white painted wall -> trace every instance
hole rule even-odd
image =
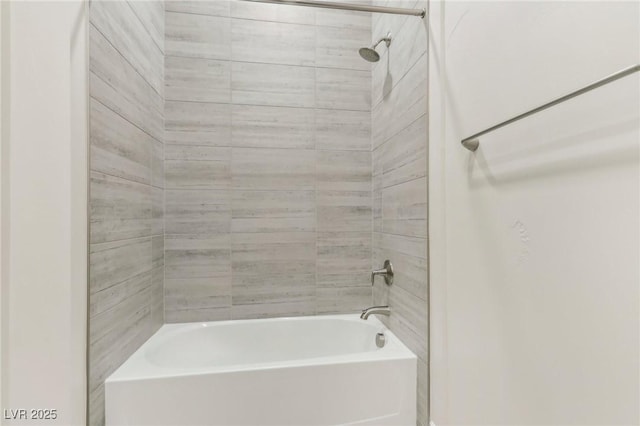
[[[3,239],[2,322],[2,383],[3,409],[58,409],[58,419],[47,424],[81,425],[85,423],[85,399],[87,208],[86,98],[87,94],[86,16],[84,1],[62,2],[11,2],[3,10],[9,21],[3,21],[3,40],[8,35],[8,50],[3,49],[3,60],[8,54],[9,66],[4,71],[3,97],[10,100],[2,109],[3,121],[3,144],[2,155],[2,235]],[[43,424],[41,419],[6,423],[9,424]]]
[[[435,424],[564,424],[639,424],[639,356],[640,80],[637,74],[483,137],[479,151],[474,154],[460,147],[459,139],[640,61],[640,2],[432,2],[430,9],[430,68],[431,414]]]

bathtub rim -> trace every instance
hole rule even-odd
[[[272,370],[336,364],[346,364],[392,360],[417,360],[417,356],[381,321],[375,317],[368,317],[367,324],[378,328],[385,333],[386,343],[382,350],[366,351],[347,354],[256,363],[239,364],[188,368],[153,366],[145,357],[145,352],[154,342],[153,338],[160,338],[176,329],[176,333],[182,327],[194,328],[205,325],[220,326],[237,323],[300,321],[330,319],[337,319],[351,321],[365,321],[360,319],[358,314],[340,314],[338,315],[319,315],[230,320],[198,322],[172,323],[165,324],[148,339],[121,365],[105,380],[105,384],[134,381],[157,380],[181,377],[257,371],[258,370]]]

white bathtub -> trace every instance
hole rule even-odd
[[[416,421],[416,357],[372,315],[366,322],[353,315],[307,317],[176,324],[165,325],[105,381],[106,425],[249,425],[253,426],[282,425],[401,425],[414,426]],[[377,332],[384,332],[387,344],[382,348],[376,347],[375,338]]]

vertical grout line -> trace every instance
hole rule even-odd
[[[370,251],[369,255],[370,259],[370,269],[373,270],[373,236],[375,228],[374,222],[375,220],[375,210],[376,206],[375,201],[374,172],[373,157],[372,140],[373,130],[372,132],[373,124],[373,109],[374,81],[373,74],[374,64],[370,64],[369,68],[370,78],[370,94],[369,117],[369,147],[370,169],[371,204],[370,243]],[[370,18],[369,40],[373,39],[373,23],[374,15],[371,13]],[[371,284],[371,291],[370,304],[371,306],[375,305],[374,300],[374,288]]]
[[[86,326],[85,381],[85,421],[87,425],[90,424],[90,397],[91,393],[90,378],[90,328],[91,324],[90,315],[91,290],[90,285],[91,271],[90,267],[91,245],[91,115],[90,66],[90,3],[88,0],[84,2],[85,38],[85,43],[86,99],[87,110],[86,125],[86,132],[87,178],[86,199],[87,207],[87,236],[86,271],[87,275],[86,314]]]
[[[229,165],[229,175],[230,186],[227,200],[229,211],[229,231],[228,247],[229,269],[229,306],[228,319],[234,319],[233,309],[234,303],[233,297],[234,291],[234,283],[233,278],[234,274],[233,267],[233,245],[234,241],[233,222],[233,203],[235,191],[233,167],[234,150],[233,135],[234,126],[233,115],[233,107],[234,103],[232,83],[233,79],[233,25],[234,21],[231,11],[231,4],[229,3],[228,17],[229,21],[229,32],[230,42],[228,63],[229,67],[229,102],[228,107],[230,108],[229,115],[229,123],[230,129],[228,145],[230,146]]]
[[[315,273],[314,277],[313,308],[313,314],[318,315],[318,258],[319,233],[318,206],[318,157],[317,134],[317,112],[316,108],[317,104],[317,54],[318,32],[318,28],[316,20],[316,14],[313,10],[314,32],[314,98],[313,105],[314,127],[313,131],[314,143],[314,202],[315,228]]]
[[[163,68],[162,80],[163,84],[162,89],[162,103],[163,107],[162,114],[163,127],[162,138],[162,180],[163,204],[163,217],[162,240],[162,289],[161,287],[162,301],[161,305],[162,311],[162,324],[166,324],[166,308],[165,304],[166,296],[166,257],[165,253],[166,237],[166,214],[167,210],[166,203],[166,183],[165,179],[166,141],[166,110],[165,106],[166,102],[166,55],[165,51],[166,47],[166,3],[162,0],[162,10],[163,32],[162,36],[163,50],[162,64]]]

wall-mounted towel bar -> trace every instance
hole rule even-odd
[[[588,92],[594,89],[634,73],[640,71],[640,64],[636,64],[615,73],[575,91],[547,103],[543,105],[516,116],[472,135],[462,140],[461,144],[470,151],[476,151],[479,146],[479,137],[483,135],[539,112],[558,104]]]

